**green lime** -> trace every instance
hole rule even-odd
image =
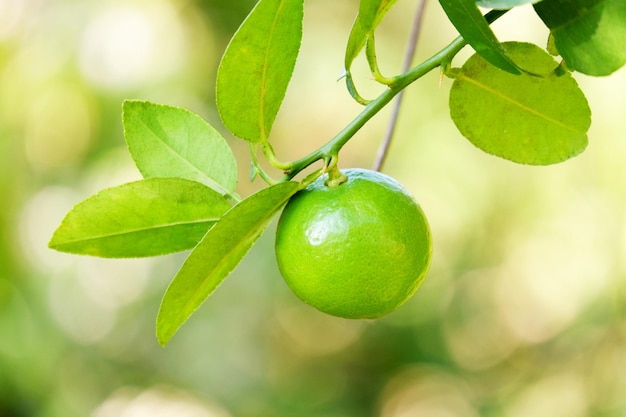
[[[300,299],[319,310],[332,315],[347,318],[377,318],[394,311],[409,299],[421,285],[429,266],[432,248],[429,227],[421,208],[404,188],[394,179],[384,174],[364,169],[341,170],[348,180],[336,186],[326,186],[323,176],[291,198],[281,215],[277,229],[275,248],[280,271],[287,284]]]

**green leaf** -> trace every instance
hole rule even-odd
[[[497,9],[501,10],[508,9],[525,4],[530,3],[535,3],[540,0],[476,0],[477,5],[484,8]]]
[[[396,2],[396,0],[361,0],[358,14],[352,27],[349,37],[345,55],[345,69],[349,72],[353,62],[364,46],[368,36],[372,35],[382,19],[387,12]]]
[[[511,60],[491,29],[487,21],[476,4],[475,0],[439,0],[440,3],[449,19],[462,36],[472,47],[477,52],[493,65],[505,71],[515,74],[519,74],[523,71]]]
[[[165,345],[180,327],[238,264],[265,229],[275,214],[299,188],[298,182],[285,182],[266,188],[247,198],[232,208],[206,235],[192,252],[176,275],[165,293],[157,318],[157,337],[160,344]]]
[[[234,192],[237,182],[237,172],[236,161],[230,148],[221,134],[199,116],[185,109],[142,101],[125,101],[123,105],[123,121],[125,138],[131,154],[138,168],[145,178],[160,177],[179,177],[203,183],[223,195],[230,195]]]
[[[236,136],[254,142],[266,141],[285,94],[294,69],[302,37],[303,0],[260,0],[232,38],[222,58],[218,71],[216,96],[218,109],[224,125]]]
[[[225,198],[213,190],[199,183],[183,179],[173,178],[155,178],[125,184],[120,186],[106,189],[77,204],[67,215],[55,232],[49,244],[50,248],[64,252],[111,258],[140,257],[155,256],[190,249],[200,241],[207,231],[231,206]]]
[[[612,73],[626,64],[626,0],[544,0],[534,6],[537,13],[550,29],[556,48],[570,69],[592,76],[604,76]]]
[[[452,119],[462,134],[476,146],[486,152],[515,162],[536,165],[546,165],[561,162],[582,152],[587,144],[587,132],[591,121],[590,110],[584,95],[570,73],[542,78],[524,74],[515,76],[492,66],[476,53],[466,62],[458,73],[451,90],[449,104]],[[509,54],[522,67],[530,71],[544,73],[555,66],[555,60],[540,48],[532,44],[511,42],[503,44]]]

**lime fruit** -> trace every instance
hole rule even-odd
[[[287,284],[300,299],[319,310],[332,315],[352,319],[381,317],[395,310],[407,301],[421,285],[429,266],[432,248],[430,230],[423,211],[407,191],[394,179],[378,172],[362,169],[341,170],[348,180],[336,186],[325,185],[325,177],[319,178],[306,188],[292,197],[281,214],[277,228],[275,250],[280,271]]]

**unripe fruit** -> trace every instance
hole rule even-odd
[[[348,181],[333,187],[326,185],[321,177],[291,198],[281,215],[277,229],[275,248],[280,271],[287,284],[300,299],[323,312],[345,318],[377,318],[396,310],[412,296],[422,283],[430,263],[432,247],[429,227],[420,206],[399,183],[387,175],[365,169],[348,169],[342,171]]]

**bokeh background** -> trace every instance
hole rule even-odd
[[[123,99],[142,99],[190,108],[222,130],[235,150],[240,165],[240,195],[248,195],[263,185],[248,182],[248,148],[223,130],[213,102],[216,67],[230,36],[252,7],[253,0],[118,0],[96,1],[52,0],[0,0],[0,416],[181,417],[264,417],[268,416],[383,417],[616,417],[626,415],[626,138],[626,70],[605,78],[577,77],[594,111],[588,151],[565,163],[548,167],[521,166],[481,153],[459,135],[447,114],[447,96],[451,82],[433,72],[407,89],[395,140],[384,171],[400,180],[419,200],[431,223],[435,251],[430,273],[421,290],[399,311],[373,322],[340,320],[310,309],[292,295],[278,274],[273,252],[273,225],[241,264],[164,349],[156,344],[154,322],[162,294],[185,254],[149,259],[107,260],[56,253],[46,248],[51,233],[72,205],[100,189],[139,178],[123,141],[120,113]],[[303,44],[294,77],[271,137],[281,160],[298,159],[331,138],[360,111],[337,79],[342,70],[343,48],[359,3],[355,0],[307,0]],[[392,76],[398,71],[417,2],[400,0],[381,26],[377,39],[383,72]],[[343,150],[341,166],[371,167],[390,114],[385,108]],[[499,37],[545,44],[547,33],[529,7],[522,7],[493,25]],[[435,0],[428,1],[416,62],[429,56],[456,36]],[[358,86],[367,97],[380,91],[359,61],[356,68]]]

